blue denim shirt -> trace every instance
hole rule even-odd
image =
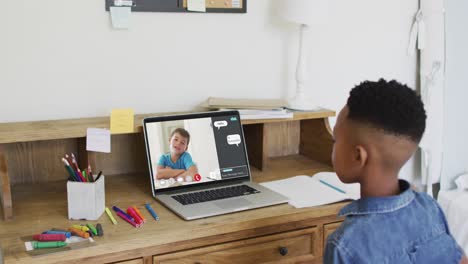
[[[401,264],[410,263],[439,264],[444,263],[459,263],[463,254],[461,249],[449,232],[445,216],[436,202],[428,195],[411,190],[408,182],[400,180],[400,194],[395,196],[363,198],[353,202],[343,208],[338,215],[347,216],[342,225],[332,234],[328,237],[324,257],[324,263],[397,263]]]

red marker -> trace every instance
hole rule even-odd
[[[132,217],[134,218],[136,224],[140,224],[140,226],[143,222],[143,221],[135,211],[133,208],[129,207],[127,209],[127,214],[128,214]]]
[[[196,181],[200,181],[201,180],[201,176],[199,174],[195,174],[194,176],[194,180]]]
[[[65,234],[38,234],[33,236],[33,240],[40,241],[65,241],[66,239],[66,238]]]

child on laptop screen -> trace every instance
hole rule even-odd
[[[348,183],[361,183],[361,199],[353,202],[344,207],[338,215],[347,217],[343,223],[327,240],[323,263],[468,263],[462,251],[450,234],[445,217],[435,200],[425,194],[413,191],[407,181],[397,179],[401,168],[415,152],[425,129],[426,114],[420,97],[410,88],[395,81],[388,82],[382,79],[377,82],[365,81],[351,90],[347,103],[340,112],[333,132],[334,142],[332,158],[334,168],[341,181]]]
[[[199,173],[196,165],[193,161],[191,155],[187,151],[188,146],[190,141],[190,135],[188,131],[183,128],[177,128],[172,131],[169,140],[169,144],[170,152],[161,155],[157,167],[156,179],[165,179],[176,178],[181,180],[179,181],[192,181],[193,176]]]

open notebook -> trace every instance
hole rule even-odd
[[[302,175],[292,177],[285,179],[262,183],[260,184],[289,198],[289,204],[297,208],[309,207],[316,206],[338,202],[344,200],[356,200],[360,198],[360,186],[358,183],[350,184],[345,184],[341,182],[335,173],[331,172],[321,172],[312,176]]]

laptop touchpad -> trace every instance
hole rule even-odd
[[[243,198],[238,198],[236,199],[225,200],[223,201],[218,201],[214,203],[217,206],[224,209],[237,208],[247,207],[251,205],[252,203],[247,200]]]

